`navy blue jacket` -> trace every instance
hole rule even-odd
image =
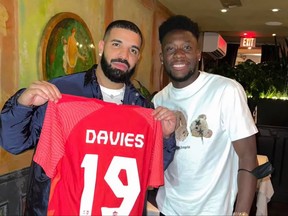
[[[0,144],[4,149],[13,154],[18,154],[26,150],[36,147],[39,139],[42,127],[47,104],[39,107],[32,108],[23,106],[17,103],[17,99],[25,89],[21,89],[6,102],[2,110],[0,118]],[[50,184],[50,180],[40,166],[32,160],[30,171],[29,182],[26,198],[26,211],[25,215],[46,215],[49,195]],[[103,100],[103,97],[95,74],[96,64],[92,68],[86,71],[53,79],[50,82],[56,85],[59,89],[61,93],[69,94],[91,98],[95,98]],[[131,83],[126,83],[123,104],[137,105],[148,108],[154,108],[153,104],[144,98]],[[168,139],[164,139],[164,168],[165,170],[173,159],[176,147],[176,143],[174,135]]]

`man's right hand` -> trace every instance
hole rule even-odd
[[[55,85],[50,83],[46,81],[35,81],[24,91],[18,99],[18,103],[22,105],[31,107],[32,106],[40,106],[44,104],[48,101],[52,101],[56,103],[61,98],[61,94],[59,90]]]

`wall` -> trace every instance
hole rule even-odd
[[[141,81],[144,86],[149,87],[150,85],[149,80],[150,82],[150,76],[152,57],[152,50],[151,46],[152,36],[152,28],[151,28],[153,21],[153,9],[153,4],[151,4],[151,8],[145,7],[140,1],[122,0],[114,1],[114,19],[127,19],[132,21],[136,23],[143,33],[144,41],[144,48],[142,51],[141,56],[142,56],[135,75],[134,78]],[[128,6],[133,9],[127,10]]]
[[[0,108],[4,103],[4,101],[8,99],[11,95],[18,84],[18,74],[17,72],[19,68],[18,60],[18,42],[17,38],[18,30],[17,25],[18,27],[18,13],[16,12],[18,7],[17,0],[0,0],[0,23],[1,27],[0,36],[0,78],[1,76],[0,83]]]
[[[19,43],[19,57],[21,66],[19,72],[19,87],[26,87],[33,80],[37,80],[42,78],[38,62],[39,62],[39,49],[41,48],[40,44],[43,32],[49,20],[55,15],[61,12],[71,12],[76,14],[82,18],[89,28],[93,38],[94,43],[100,39],[104,29],[104,24],[105,0],[82,0],[81,3],[77,0],[70,0],[64,3],[62,0],[21,0],[19,3],[19,33],[18,37]]]
[[[161,24],[163,22],[170,16],[173,14],[166,8],[159,4],[158,4],[156,8],[155,8],[153,29],[153,33],[152,48],[153,46],[152,53],[152,59],[153,57],[152,68],[153,66],[151,73],[152,71],[150,78],[150,85],[153,90],[152,92],[158,91],[160,90],[169,83],[169,79],[168,75],[164,71],[163,65],[162,65],[160,60],[161,46],[159,39],[158,28]]]
[[[7,13],[7,19],[3,20],[2,25],[4,24],[5,31],[2,30],[0,34],[0,73],[1,77],[0,82],[0,94],[1,98],[0,102],[1,108],[4,103],[14,92],[18,88],[19,82],[19,72],[18,74],[19,66],[18,43],[18,27],[18,0],[1,0],[0,3]],[[0,175],[11,172],[30,165],[32,153],[30,150],[18,156],[14,156],[5,151],[0,147]]]

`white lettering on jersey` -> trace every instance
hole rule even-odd
[[[109,143],[112,145],[118,145],[127,147],[131,147],[142,148],[144,145],[144,138],[145,138],[143,134],[136,134],[131,133],[117,132],[101,130],[97,133],[95,130],[91,129],[87,129],[86,132],[86,143],[89,144],[95,144],[93,143],[101,144],[105,144]]]
[[[114,156],[105,174],[104,179],[110,187],[114,193],[116,198],[123,198],[121,205],[117,207],[111,207],[102,206],[101,209],[102,215],[112,215],[113,212],[118,212],[119,215],[129,215],[136,201],[141,189],[140,186],[139,174],[137,166],[136,158],[130,158],[124,157]],[[97,202],[97,195],[94,200],[95,193],[97,173],[98,161],[98,155],[94,154],[86,154],[82,162],[81,167],[84,168],[84,187],[81,198],[80,206],[80,210],[79,214],[82,215],[91,216],[92,214],[93,202]],[[128,185],[123,185],[122,181],[119,178],[119,174],[122,170],[126,170]]]

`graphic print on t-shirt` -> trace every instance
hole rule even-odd
[[[107,103],[94,99],[89,99],[67,95],[63,95],[61,100],[57,104],[49,103],[47,109],[43,127],[37,149],[33,159],[40,165],[51,179],[51,185],[48,209],[49,214],[54,215],[136,215],[142,214],[147,185],[157,187],[163,184],[163,156],[162,131],[160,122],[154,120],[151,114],[152,110],[136,106],[122,105]]]

